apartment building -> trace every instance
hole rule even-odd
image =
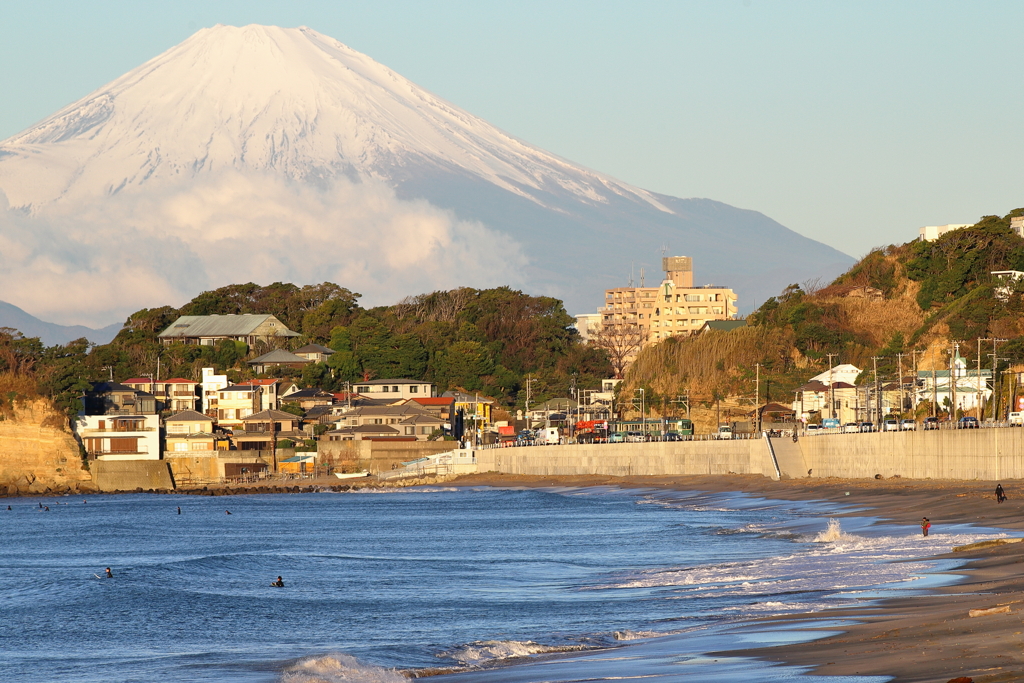
[[[730,288],[713,285],[693,286],[692,258],[683,256],[662,258],[665,277],[658,287],[624,287],[605,290],[605,305],[598,310],[602,318],[601,335],[608,336],[631,334],[637,337],[635,353],[645,344],[674,336],[695,334],[709,321],[732,319],[739,312],[736,306],[737,296]]]

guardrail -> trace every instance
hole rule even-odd
[[[824,428],[816,430],[802,430],[799,435],[808,437],[825,435],[886,432],[885,433],[913,431],[946,431],[980,429],[990,429],[1020,427],[1024,425],[1004,421],[994,422],[989,421],[970,424],[948,421],[936,423],[918,423],[913,427],[887,428],[873,424],[871,429],[863,428],[855,429],[843,426],[834,428]]]

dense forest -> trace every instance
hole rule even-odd
[[[434,382],[439,392],[456,388],[494,398],[507,409],[523,406],[524,388],[529,377],[534,402],[572,394],[575,388],[592,388],[612,372],[605,352],[580,343],[571,318],[558,299],[531,296],[505,287],[483,290],[462,288],[410,297],[395,305],[366,309],[358,306],[360,295],[333,283],[303,286],[281,283],[264,286],[246,283],[204,292],[178,310],[170,306],[134,312],[111,344],[93,347],[83,339],[64,346],[46,348],[35,338],[24,338],[14,330],[0,330],[0,398],[12,399],[36,394],[51,397],[65,410],[74,411],[82,391],[92,381],[152,375],[159,371],[161,377],[199,378],[202,367],[213,367],[237,381],[255,377],[279,376],[292,378],[301,386],[337,391],[353,380],[400,377]],[[300,337],[281,340],[281,348],[294,349],[312,342],[335,350],[328,363],[311,364],[300,371],[283,367],[269,375],[253,375],[245,361],[268,351],[271,347],[250,348],[243,343],[224,341],[213,347],[181,344],[163,345],[156,336],[181,315],[240,314],[273,314]]]

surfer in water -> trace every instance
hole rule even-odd
[[[275,581],[271,583],[271,587],[284,587],[284,584],[282,576],[278,576],[276,581]]]
[[[113,578],[113,575],[110,567],[105,568],[105,574],[107,578]]]

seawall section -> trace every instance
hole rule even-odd
[[[796,444],[786,438],[772,440],[783,478],[816,477],[865,478],[898,476],[919,479],[978,480],[1024,479],[1024,428],[996,428],[992,429],[919,431],[821,435],[801,438]],[[551,476],[601,475],[626,476],[753,474],[775,478],[774,464],[764,438],[750,440],[568,445],[489,449],[476,452],[480,472]]]
[[[993,428],[982,429],[919,431],[824,435],[801,439],[799,443],[805,463],[815,477],[845,477],[850,478],[873,477],[878,473],[887,478],[895,475],[917,479],[994,480],[1024,478],[1024,428]]]
[[[595,474],[613,476],[676,475],[759,474],[769,477],[775,476],[775,469],[766,444],[760,439],[745,440],[601,444],[586,444],[487,449],[476,452],[479,472],[493,471],[502,473],[556,476],[571,476]]]
[[[167,461],[161,460],[106,461],[97,460],[91,462],[90,468],[97,488],[104,492],[143,490],[170,490],[175,488]]]

